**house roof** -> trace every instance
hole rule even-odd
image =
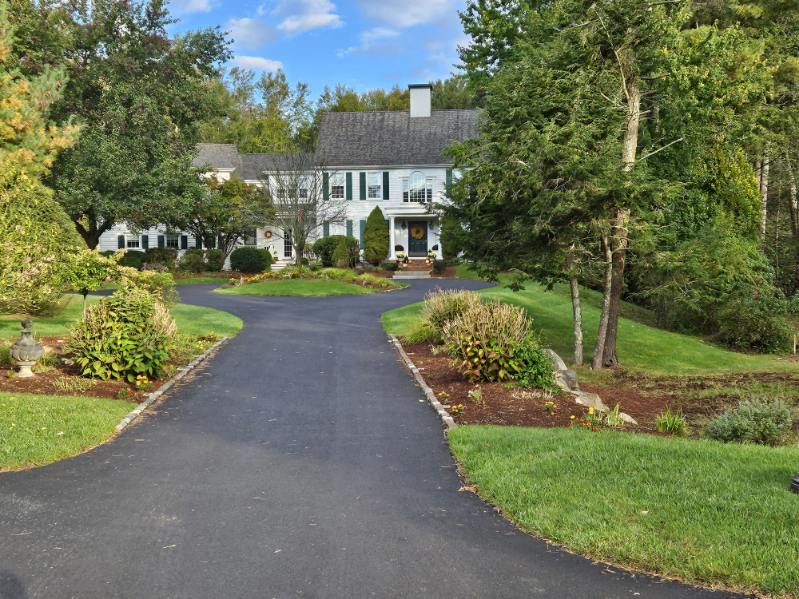
[[[478,133],[478,110],[433,110],[430,117],[410,117],[409,111],[363,112],[327,112],[322,117],[316,152],[318,161],[325,166],[418,165],[446,164],[452,161],[443,152],[450,143],[476,137]]]
[[[239,155],[235,144],[221,144],[199,143],[197,147],[198,152],[191,164],[196,167],[206,167],[210,166],[214,169],[235,169],[239,167]]]
[[[242,180],[260,180],[263,176],[264,172],[290,170],[293,168],[310,167],[313,163],[313,157],[309,154],[264,153],[239,154],[240,168],[235,172]]]

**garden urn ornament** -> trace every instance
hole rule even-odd
[[[33,376],[32,368],[44,353],[44,348],[33,338],[32,331],[32,322],[29,318],[21,321],[22,327],[21,337],[11,346],[11,355],[19,368],[18,376],[21,378],[27,378]]]

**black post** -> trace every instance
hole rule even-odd
[[[795,493],[799,493],[799,474],[798,474],[791,480],[790,490]]]

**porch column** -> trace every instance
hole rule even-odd
[[[395,243],[395,218],[392,214],[389,218],[390,247],[389,250],[389,259],[396,260]]]

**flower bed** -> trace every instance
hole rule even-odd
[[[402,288],[404,286],[390,279],[368,273],[358,273],[352,270],[335,268],[324,268],[319,270],[299,269],[292,267],[288,267],[279,271],[271,271],[248,276],[242,276],[229,279],[230,285],[236,287],[247,284],[275,280],[289,280],[296,279],[340,281],[376,290],[385,291]]]

